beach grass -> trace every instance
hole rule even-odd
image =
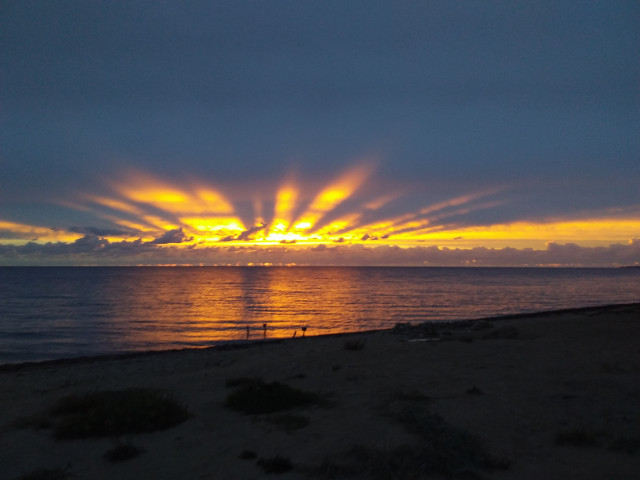
[[[327,478],[345,477],[366,478],[377,480],[387,480],[403,478],[483,478],[480,472],[486,472],[509,469],[510,461],[491,455],[476,436],[450,424],[440,415],[430,410],[431,399],[417,390],[406,393],[402,392],[391,396],[383,412],[385,416],[403,425],[407,431],[415,435],[417,442],[387,449],[359,444],[342,453],[326,457],[320,465],[312,470],[314,474]]]
[[[54,436],[59,439],[68,439],[111,436],[116,437],[126,434],[151,432],[170,428],[183,422],[190,416],[187,408],[170,394],[154,389],[134,388],[114,391],[98,391],[77,395],[72,395],[61,398],[50,411]]]
[[[233,410],[248,414],[266,414],[297,407],[302,407],[320,404],[323,400],[321,396],[317,393],[307,392],[277,381],[267,383],[259,379],[254,379],[240,382],[234,391],[229,394],[224,405]]]
[[[358,351],[363,349],[365,345],[365,342],[361,340],[346,340],[344,343],[344,347],[346,350],[353,351]]]
[[[145,451],[140,447],[135,446],[128,442],[122,443],[118,441],[115,446],[107,451],[103,456],[105,460],[112,463],[123,462],[135,458]]]

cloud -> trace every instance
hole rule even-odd
[[[170,230],[166,232],[162,235],[149,243],[154,245],[175,244],[191,241],[194,237],[187,237],[183,232],[182,228],[177,228],[179,229]]]
[[[240,241],[246,241],[251,240],[251,236],[256,233],[265,229],[266,228],[266,224],[261,224],[253,227],[241,233],[236,239]]]
[[[99,250],[103,248],[109,244],[109,241],[97,235],[88,234],[76,240],[71,244],[70,243],[69,248],[81,252],[94,252]],[[65,244],[63,243],[61,246]]]
[[[67,230],[72,233],[76,233],[84,235],[91,234],[89,235],[108,236],[120,236],[135,235],[131,232],[122,230],[114,229],[110,229],[98,227],[90,227],[92,226],[84,227],[72,226]]]
[[[263,230],[268,226],[265,224],[261,224],[253,227],[244,231],[238,235],[234,236],[235,235],[228,235],[224,237],[219,240],[220,242],[241,241],[249,241],[253,239],[253,235],[258,232]]]
[[[402,248],[397,246],[333,245],[319,244],[314,247],[294,245],[277,245],[269,247],[207,246],[191,245],[187,247],[166,243],[144,242],[140,240],[113,242],[95,235],[87,235],[71,243],[60,242],[43,244],[29,243],[22,245],[0,245],[0,265],[86,265],[221,264],[243,265],[254,263],[315,265],[450,266],[532,266],[611,267],[631,265],[640,265],[640,239],[633,239],[627,244],[614,244],[602,247],[585,247],[570,243],[549,243],[544,249],[491,248],[481,247],[466,249],[425,246]],[[176,241],[180,235],[175,233]]]

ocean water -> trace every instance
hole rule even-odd
[[[305,267],[285,268],[212,267],[0,267],[0,364],[135,351],[208,346],[227,342],[300,335],[306,326],[306,336],[392,327],[396,323],[464,319],[556,309],[640,301],[640,269],[444,268],[364,267]]]

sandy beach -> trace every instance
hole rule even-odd
[[[236,348],[215,348],[0,367],[0,478],[157,479],[348,478],[638,479],[640,476],[640,304],[561,311],[443,325],[401,325],[392,330],[264,342]],[[188,409],[188,418],[175,426],[153,432],[66,439],[56,438],[51,408],[63,397],[103,391],[119,391],[133,388],[161,389]],[[264,413],[245,413],[235,408],[229,398],[249,385],[258,390],[266,385],[284,385],[314,400]],[[108,461],[103,455],[119,444],[135,446],[140,453],[124,461]],[[283,473],[267,473],[273,465],[282,467]]]

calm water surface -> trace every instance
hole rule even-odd
[[[464,319],[554,309],[640,301],[640,269],[537,269],[503,268],[304,267],[288,268],[202,267],[191,268],[97,267],[52,267],[34,268],[2,267],[0,271],[0,363],[9,363],[130,351],[212,345],[230,341],[246,340],[248,326],[251,339],[263,338],[263,324],[267,324],[267,338],[289,337],[306,325],[308,335],[392,327],[395,323]]]

